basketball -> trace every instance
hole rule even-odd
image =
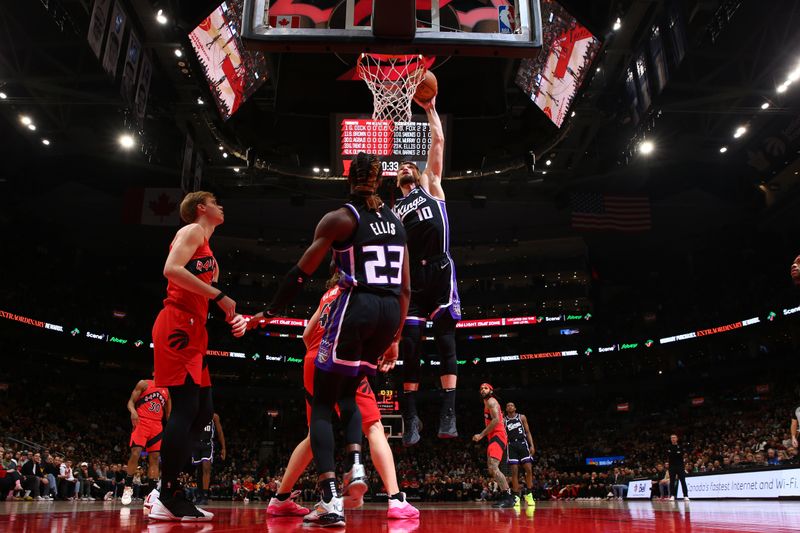
[[[415,93],[415,99],[422,102],[427,102],[437,95],[438,91],[438,82],[436,77],[429,69],[425,74],[422,80],[418,86]]]

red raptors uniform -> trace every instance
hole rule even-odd
[[[307,421],[310,425],[311,411],[311,403],[313,396],[313,387],[315,366],[314,361],[317,356],[320,343],[325,332],[325,326],[328,322],[330,306],[340,294],[341,289],[335,285],[323,295],[318,308],[320,312],[317,326],[312,330],[306,354],[304,360],[304,387],[306,391],[306,403]],[[358,386],[355,397],[357,406],[362,416],[362,430],[366,433],[368,428],[377,421],[381,421],[381,416],[377,406],[377,402],[368,380],[365,376]]]
[[[176,386],[184,384],[188,373],[195,384],[206,387],[211,385],[207,368],[204,368],[204,357],[206,353],[208,337],[205,325],[208,312],[208,299],[201,295],[188,291],[169,281],[163,309],[158,316],[153,327],[153,334],[155,369],[155,382],[160,386]],[[204,239],[203,243],[194,253],[185,268],[205,283],[211,284],[217,267],[216,261],[209,246],[208,240]]]
[[[169,395],[168,389],[161,387],[156,387],[153,380],[147,380],[148,387],[140,396],[135,405],[139,419],[136,427],[132,432],[130,440],[130,447],[143,447],[148,453],[160,451],[162,435],[162,422]]]
[[[501,461],[507,446],[507,437],[505,425],[501,419],[491,432],[487,435],[488,445],[487,455],[490,457]],[[492,420],[488,407],[484,407],[484,411],[485,425],[488,427]]]

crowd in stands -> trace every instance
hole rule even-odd
[[[629,479],[653,479],[653,497],[669,497],[667,446],[670,433],[677,432],[690,449],[684,469],[690,474],[797,464],[799,455],[788,431],[798,392],[789,384],[760,395],[746,391],[720,393],[697,407],[671,404],[660,397],[653,408],[646,404],[636,413],[616,413],[593,405],[543,403],[527,410],[536,444],[533,495],[539,499],[607,498],[624,496]],[[29,500],[59,499],[88,501],[118,498],[122,494],[130,428],[123,409],[128,390],[112,392],[120,406],[118,411],[96,403],[97,396],[112,397],[108,389],[58,385],[36,390],[24,379],[0,393],[0,437],[2,465],[0,472],[0,500],[11,497]],[[305,433],[301,396],[286,401],[281,422],[268,419],[274,430],[268,435],[255,433],[253,428],[266,426],[266,420],[255,420],[253,413],[264,413],[274,402],[259,396],[247,399],[220,394],[216,407],[225,426],[229,459],[214,462],[210,495],[215,499],[268,500],[280,484],[282,469],[292,449]],[[445,442],[426,436],[420,445],[407,450],[393,442],[399,482],[410,498],[426,501],[462,501],[491,500],[497,496],[498,488],[485,471],[485,443],[474,444],[465,438]],[[459,397],[459,429],[465,436],[482,425],[479,400],[467,393]],[[315,499],[315,477],[309,469],[295,487],[306,501]],[[609,468],[586,466],[585,457],[621,456],[625,459]],[[372,497],[381,497],[382,485],[366,454]],[[134,497],[142,499],[148,480],[141,468],[134,478]],[[80,416],[64,417],[60,406],[79,406]],[[190,495],[196,487],[193,471],[184,478]],[[518,403],[523,390],[508,390],[504,394]],[[69,382],[75,376],[59,376]],[[426,426],[435,427],[433,419]]]

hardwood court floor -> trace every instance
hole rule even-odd
[[[494,510],[487,504],[474,503],[458,504],[420,504],[421,515],[419,520],[386,520],[386,506],[378,504],[368,504],[362,509],[348,512],[346,528],[352,531],[384,533],[488,533],[559,532],[563,533],[702,532],[800,532],[800,501],[775,501],[739,500],[734,501],[648,502],[540,502],[533,508]],[[0,502],[0,532],[37,532],[68,533],[82,531],[105,533],[124,531],[159,533],[197,533],[251,531],[282,533],[305,532],[321,529],[302,525],[302,518],[267,518],[264,503],[215,502],[205,507],[215,513],[214,521],[207,523],[153,523],[144,518],[139,504],[125,507],[116,502]]]

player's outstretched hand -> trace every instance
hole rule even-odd
[[[248,322],[242,315],[236,314],[233,319],[229,322],[232,328],[232,333],[234,337],[242,337],[245,333],[247,329]]]
[[[246,328],[248,331],[254,329],[265,326],[268,323],[264,316],[263,312],[260,312],[255,315],[249,317],[245,317],[247,323]]]
[[[225,320],[230,323],[233,319],[235,315],[236,302],[228,296],[224,296],[217,304],[225,313]]]
[[[482,437],[481,438],[480,434],[476,434],[474,435],[473,435],[472,439],[474,442],[478,442],[480,441]]]
[[[418,105],[424,110],[427,112],[427,111],[431,109],[435,109],[436,97],[435,95],[434,97],[427,101],[421,101],[415,98],[414,101]]]
[[[399,344],[397,341],[392,343],[383,355],[379,359],[378,364],[380,372],[388,372],[394,368],[399,355]]]

